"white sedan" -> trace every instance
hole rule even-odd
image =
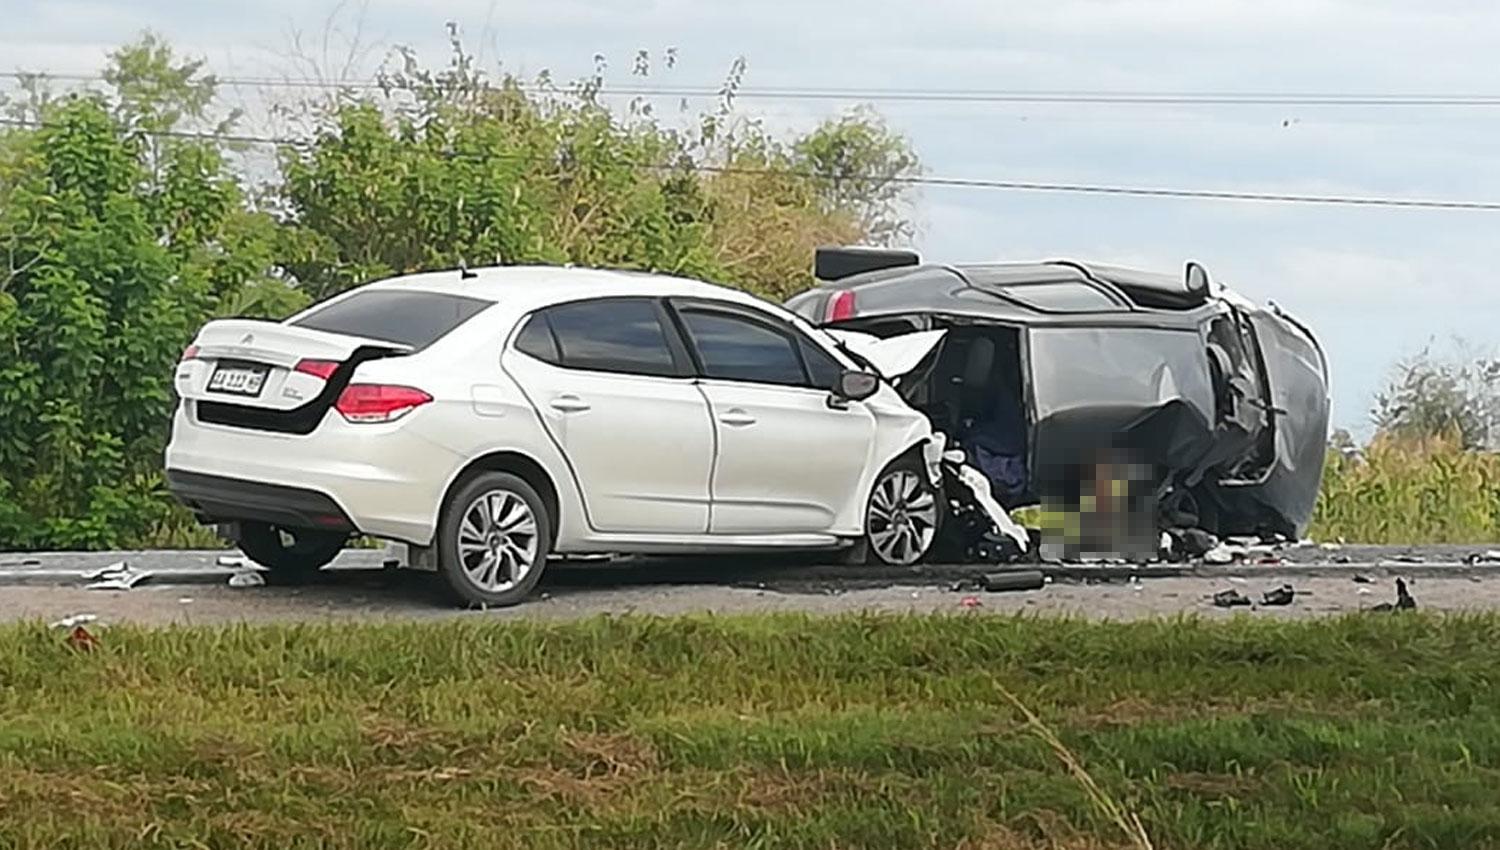
[[[651,274],[549,267],[506,267],[410,275],[353,289],[285,321],[219,320],[204,326],[176,369],[177,408],[165,461],[168,486],[204,522],[218,525],[256,562],[288,579],[319,569],[356,533],[407,544],[413,566],[436,570],[459,603],[497,605],[518,603],[536,586],[549,555],[827,549],[890,564],[914,564],[931,549],[939,522],[942,440],[881,376],[883,359],[911,368],[937,339],[856,340],[850,347],[785,310],[744,293],[696,281]]]

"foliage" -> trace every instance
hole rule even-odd
[[[1377,397],[1372,415],[1379,430],[1392,436],[1417,440],[1455,434],[1463,447],[1471,449],[1500,449],[1500,358],[1476,356],[1469,352],[1460,352],[1456,357],[1444,359],[1427,349],[1400,362],[1387,386]]]
[[[743,63],[737,63],[720,105],[685,128],[655,118],[647,103],[613,111],[599,100],[603,72],[560,89],[545,75],[529,84],[507,76],[492,82],[464,50],[454,28],[449,65],[430,70],[409,51],[378,77],[380,93],[284,104],[282,116],[306,133],[281,156],[282,174],[253,196],[242,186],[236,143],[226,137],[241,115],[218,105],[216,78],[150,33],[111,55],[103,89],[58,97],[37,77],[24,78],[20,98],[0,105],[8,119],[29,125],[0,131],[0,454],[0,550],[211,543],[162,493],[159,466],[173,406],[170,378],[177,355],[203,322],[216,316],[282,317],[309,303],[381,276],[464,264],[557,263],[656,270],[722,281],[781,298],[808,284],[812,249],[822,243],[896,238],[904,186],[897,178],[916,168],[908,145],[869,116],[849,116],[785,143],[731,109]],[[851,181],[851,172],[868,168],[879,179]],[[650,73],[650,57],[641,54],[634,73]]]
[[[1500,542],[1500,454],[1465,451],[1453,437],[1416,440],[1378,436],[1363,452],[1330,451],[1311,533],[1314,539],[1374,543],[1465,543]]]
[[[179,353],[205,319],[230,307],[244,309],[248,293],[258,293],[249,308],[277,314],[300,297],[268,276],[275,223],[250,210],[218,144],[149,134],[204,115],[204,85],[191,65],[175,64],[170,51],[149,39],[115,53],[109,73],[110,91],[40,101],[39,129],[10,131],[0,139],[0,378],[0,548],[110,546],[139,537],[172,518],[160,491],[160,455],[173,402],[170,380]]]
[[[0,846],[10,847],[495,847],[1092,848],[1121,846],[1119,830],[1046,736],[1053,735],[1104,793],[1138,816],[1156,847],[1264,850],[1495,847],[1500,841],[1494,779],[1500,768],[1500,708],[1494,700],[1500,617],[1362,615],[1333,620],[1197,619],[1117,623],[983,616],[894,617],[594,618],[565,624],[472,618],[451,622],[106,630],[99,650],[80,654],[40,624],[0,627]],[[1037,734],[1006,692],[1037,716],[1048,734]]]

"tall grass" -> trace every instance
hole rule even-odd
[[[1376,438],[1361,455],[1349,458],[1338,452],[1330,453],[1311,531],[1314,539],[1369,543],[1492,543],[1500,540],[1500,454],[1464,451],[1450,439],[1404,440]]]

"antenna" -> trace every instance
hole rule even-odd
[[[468,270],[465,263],[461,260],[459,264],[460,277],[463,280],[473,279],[478,277],[477,273]]]

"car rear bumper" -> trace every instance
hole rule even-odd
[[[264,483],[168,468],[166,472],[167,485],[172,495],[203,519],[214,521],[259,521],[292,528],[314,528],[352,533],[359,530],[340,505],[327,494],[311,489]]]
[[[183,405],[175,415],[172,437],[164,456],[170,487],[179,500],[200,505],[200,514],[217,521],[254,520],[332,528],[332,517],[340,516],[349,528],[364,534],[419,545],[430,543],[444,489],[461,460],[455,453],[416,433],[408,422],[354,426],[330,415],[313,434],[303,436],[209,424],[197,420]]]

